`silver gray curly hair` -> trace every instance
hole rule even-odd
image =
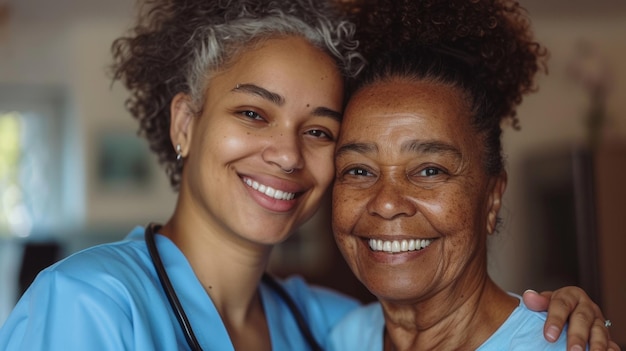
[[[331,56],[345,77],[355,77],[366,63],[357,50],[358,42],[354,39],[355,27],[347,18],[345,12],[330,0],[146,0],[140,8],[138,21],[128,34],[115,40],[112,46],[114,62],[111,67],[114,80],[121,80],[131,93],[126,103],[128,109],[139,122],[139,134],[145,136],[170,178],[171,185],[177,190],[183,165],[176,161],[176,155],[169,136],[170,115],[169,106],[174,96],[182,92],[190,96],[196,112],[201,111],[204,94],[212,75],[226,68],[241,51],[264,40],[289,35],[301,36]]]

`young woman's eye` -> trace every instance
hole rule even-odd
[[[254,111],[248,110],[246,110],[246,111],[239,112],[246,117],[253,120],[264,120],[264,119],[261,115]]]
[[[334,140],[333,136],[329,133],[326,131],[317,129],[315,130],[310,130],[306,132],[307,134],[312,136],[316,138],[328,139],[329,140]]]

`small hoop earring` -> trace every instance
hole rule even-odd
[[[293,173],[295,169],[294,168],[286,170],[281,168],[284,173],[289,174]]]
[[[176,151],[177,155],[176,156],[176,160],[178,161],[182,160],[183,157],[181,149],[181,145],[179,144],[178,144],[176,146]]]

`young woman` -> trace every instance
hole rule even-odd
[[[353,27],[331,4],[308,1],[146,1],[139,23],[130,35],[113,43],[115,78],[120,80],[132,91],[128,106],[179,193],[174,212],[166,224],[135,228],[124,241],[82,251],[42,272],[17,305],[0,332],[0,350],[175,350],[184,349],[227,350],[307,350],[312,342],[323,344],[331,327],[347,311],[357,306],[356,301],[325,289],[311,288],[298,278],[279,283],[263,277],[272,247],[285,239],[314,214],[334,175],[333,153],[340,126],[345,76],[354,75],[363,64],[352,40]],[[307,330],[300,331],[299,321],[304,319]]]

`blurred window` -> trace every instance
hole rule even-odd
[[[61,168],[61,117],[59,112],[59,100],[36,94],[29,96],[23,93],[19,99],[0,98],[0,237],[27,237],[40,228],[51,228],[56,226],[60,220]]]
[[[0,227],[4,229],[3,232],[12,232],[11,228],[16,226],[20,216],[19,212],[23,207],[23,194],[22,187],[19,180],[19,164],[22,153],[20,145],[20,131],[21,117],[18,112],[13,111],[9,112],[0,113],[0,192],[1,196],[0,201]]]

